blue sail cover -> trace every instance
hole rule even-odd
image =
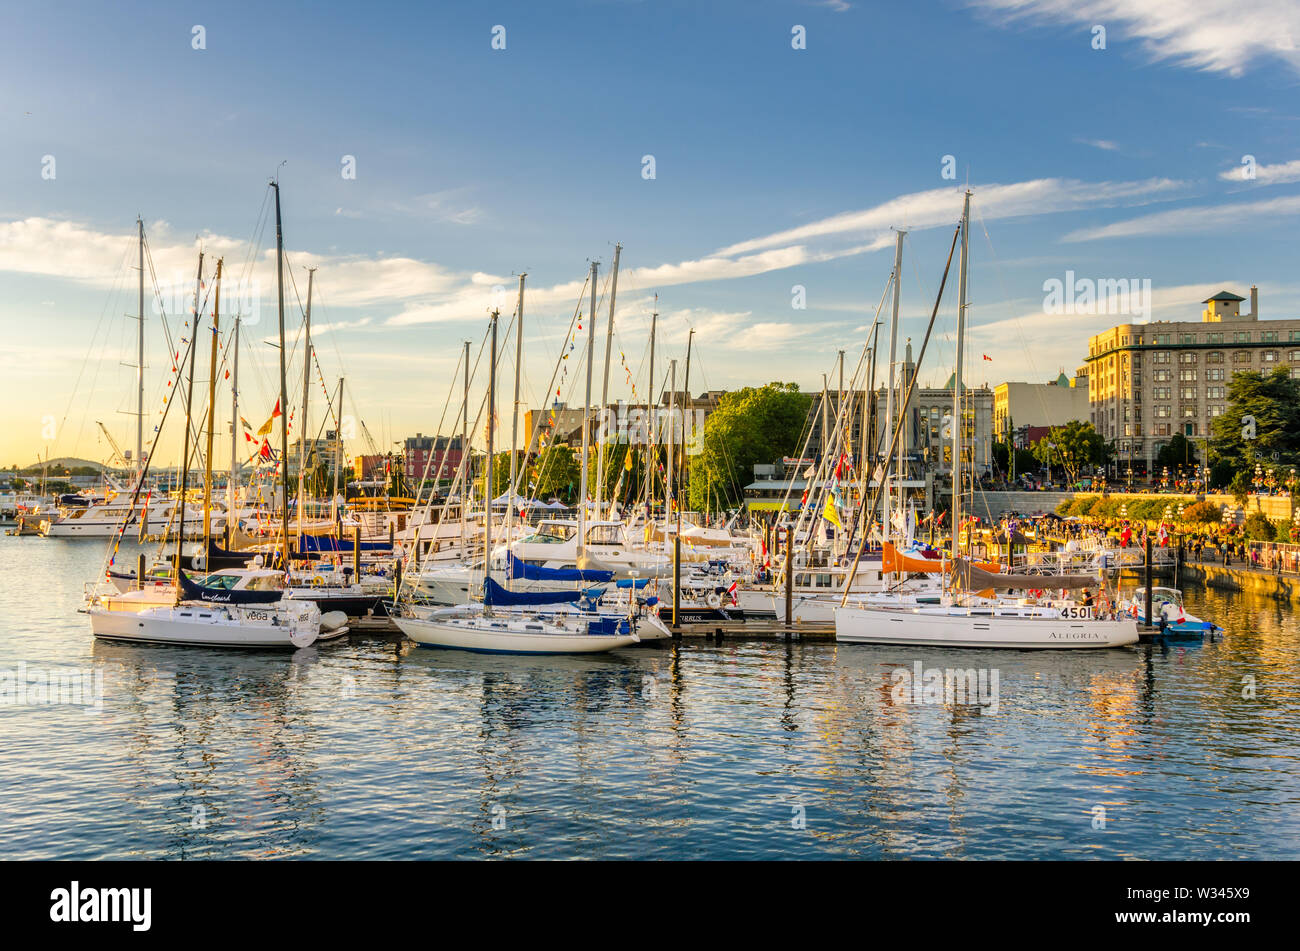
[[[507,553],[510,574],[510,578],[538,581],[562,581],[607,583],[613,580],[614,573],[610,571],[573,569],[554,569],[529,564],[517,558],[511,553]]]
[[[334,536],[316,536],[299,534],[297,542],[298,552],[309,552],[316,553],[321,552],[346,553],[354,551],[354,543],[350,540],[341,540]],[[390,547],[386,541],[374,542],[363,541],[360,546],[362,551],[390,551]]]
[[[182,600],[227,604],[270,604],[280,601],[284,596],[283,591],[245,590],[232,590],[203,586],[191,580],[185,572],[181,571],[180,576]]]
[[[639,579],[621,579],[615,582],[616,587],[620,589],[635,588],[639,589],[645,587],[651,579],[647,577]]]
[[[518,606],[574,603],[585,597],[593,600],[601,595],[599,589],[584,591],[580,589],[552,592],[515,592],[509,591],[490,578],[486,578],[484,584],[484,605]]]

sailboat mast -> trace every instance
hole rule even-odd
[[[646,395],[647,409],[646,417],[647,435],[643,461],[645,472],[645,511],[647,527],[652,519],[653,472],[653,460],[657,434],[654,394],[656,387],[654,369],[657,317],[657,293],[655,299],[655,308],[652,313],[650,336],[649,369],[649,381]]]
[[[671,359],[670,364],[670,380],[667,446],[667,464],[665,470],[665,539],[667,541],[667,528],[671,521],[672,513],[674,462],[674,450],[676,423],[676,359]]]
[[[232,377],[231,445],[230,470],[227,491],[227,516],[226,520],[228,541],[237,523],[237,502],[239,443],[240,427],[239,422],[238,391],[239,349],[241,317],[236,312],[233,336]]]
[[[590,437],[590,411],[593,368],[597,274],[598,264],[594,260],[591,264],[590,279],[590,303],[587,315],[588,327],[588,341],[586,351],[586,385],[583,412],[583,429],[582,456],[580,462],[580,482],[577,550],[580,557],[585,552],[585,518],[588,487],[588,464]]]
[[[694,328],[691,328],[688,335],[688,344],[685,367],[682,402],[682,436],[683,444],[679,459],[679,471],[678,476],[679,496],[685,497],[685,489],[688,470],[685,448],[686,434],[686,414],[690,397],[690,368],[693,345]]]
[[[186,417],[183,429],[183,442],[181,460],[179,511],[179,519],[176,524],[175,579],[175,603],[179,603],[182,597],[181,580],[181,564],[185,525],[186,496],[188,488],[188,481],[191,414],[198,327],[201,319],[201,290],[203,253],[200,251],[196,279],[194,317],[191,335],[189,361],[189,375],[186,394]]]
[[[311,311],[315,268],[308,268],[309,283],[304,321],[305,337],[300,432],[300,446],[297,496],[298,500],[297,508],[298,532],[304,531],[305,505],[304,495],[306,463],[306,438],[309,431],[308,424],[309,385],[312,356],[311,327]]]
[[[897,231],[893,278],[893,294],[890,333],[890,348],[886,402],[886,421],[881,434],[887,448],[895,428],[894,418],[898,329],[901,289],[901,268],[904,231]],[[883,465],[882,510],[882,534],[886,539],[890,536],[892,526],[891,515],[891,490],[893,459],[887,457],[882,460]]]
[[[611,281],[611,285],[601,400],[600,407],[600,439],[597,446],[596,519],[602,518],[602,502],[604,491],[605,445],[609,435],[605,429],[606,412],[608,404],[608,392],[616,293],[621,244],[616,244]]]
[[[484,570],[485,581],[490,578],[491,568],[492,536],[492,512],[494,461],[494,420],[496,400],[496,359],[499,310],[494,310],[491,315],[490,334],[490,350],[487,416],[485,482],[485,537]]]
[[[144,238],[142,217],[138,217],[138,247],[139,269],[138,298],[137,370],[137,420],[134,464],[139,474],[138,480],[143,479],[144,471],[143,449],[144,353],[144,328],[145,324],[144,309]]]
[[[518,439],[518,428],[520,401],[520,386],[522,351],[522,343],[525,273],[519,276],[519,289],[516,310],[516,339],[514,375],[514,388],[511,436],[510,471],[506,520],[506,544],[509,544],[513,536],[514,496],[516,492]]]
[[[342,423],[343,415],[343,396],[344,378],[340,378],[338,387],[337,408],[335,413],[336,435],[333,480],[333,491],[331,501],[331,520],[338,526],[338,504],[340,471],[344,460],[343,433]]]
[[[205,557],[208,550],[208,543],[211,536],[211,518],[214,438],[215,430],[215,402],[219,322],[220,284],[224,259],[218,258],[214,283],[214,300],[212,334],[210,357],[208,408],[204,493],[203,526],[204,547]]]
[[[283,267],[283,243],[280,192],[278,182],[273,182],[272,186],[275,190],[278,328],[279,332],[279,372],[281,420],[280,428],[281,434],[280,474],[281,478],[281,524],[283,536],[283,569],[288,573],[290,549],[288,503],[287,452],[288,443],[287,434],[288,417]]]
[[[464,368],[462,422],[460,505],[461,513],[461,530],[460,534],[462,554],[467,551],[467,508],[469,503],[470,467],[470,458],[468,426],[468,409],[470,374],[469,366],[471,341],[464,341]],[[436,449],[437,437],[435,433],[433,444]]]
[[[961,223],[961,239],[958,284],[958,304],[953,403],[952,511],[952,554],[954,559],[960,554],[961,518],[961,468],[963,433],[962,372],[967,300],[969,211],[971,191],[967,189],[965,193]]]

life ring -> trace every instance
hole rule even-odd
[[[709,607],[716,608],[721,607],[721,598],[716,592],[712,592],[707,596],[706,601]]]
[[[323,576],[319,574],[315,574],[310,580],[311,587],[319,587],[325,585],[325,580]]]

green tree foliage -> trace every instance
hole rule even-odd
[[[1045,465],[1063,467],[1067,482],[1072,483],[1077,481],[1084,467],[1102,465],[1110,458],[1113,449],[1095,429],[1091,423],[1073,420],[1063,426],[1053,427],[1047,435],[1034,444],[1033,451],[1034,457]]]
[[[1220,523],[1222,514],[1221,506],[1207,500],[1192,504],[1184,509],[1183,518],[1186,522],[1203,525]]]
[[[1244,474],[1248,484],[1256,464],[1289,466],[1300,465],[1300,380],[1290,379],[1288,368],[1280,367],[1268,374],[1245,372],[1234,374],[1228,386],[1229,405],[1225,413],[1214,419],[1212,426],[1211,449],[1219,459],[1227,462],[1237,474]],[[1255,436],[1253,440],[1245,438],[1243,418],[1253,416],[1255,423]],[[1242,484],[1238,482],[1233,485],[1234,492]]]
[[[624,504],[628,499],[635,499],[644,480],[645,453],[649,447],[610,442],[599,448],[604,452],[603,500],[614,500]],[[588,476],[589,490],[594,498],[595,487],[597,482],[597,461],[596,448],[592,450],[588,466]],[[630,469],[625,466],[630,455],[632,463]]]
[[[532,496],[539,499],[548,500],[554,497],[572,504],[576,499],[580,481],[580,473],[577,454],[573,448],[562,444],[547,446],[537,457],[530,472],[533,485]]]
[[[1195,448],[1183,433],[1176,433],[1170,439],[1158,452],[1155,461],[1156,469],[1167,467],[1172,471],[1176,470],[1178,466],[1186,466],[1190,464],[1198,464],[1199,458]]]
[[[508,491],[510,479],[510,455],[509,451],[494,454],[493,461],[492,486],[490,497],[494,499],[504,494]],[[476,482],[476,492],[483,497],[487,476],[485,464]],[[521,485],[519,494],[527,496],[527,485]],[[516,455],[522,460],[524,453],[520,452]]]
[[[1275,539],[1275,530],[1272,522],[1260,512],[1253,512],[1243,522],[1242,530],[1245,537],[1253,541],[1271,541]]]
[[[797,452],[812,401],[810,395],[799,392],[797,384],[773,382],[758,388],[749,387],[725,394],[705,424],[699,453],[689,457],[689,505],[695,511],[715,511],[740,502],[744,486],[751,481],[753,464],[772,462]]]

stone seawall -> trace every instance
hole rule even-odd
[[[1183,565],[1179,571],[1179,584],[1183,586],[1193,583],[1219,590],[1246,592],[1285,602],[1300,603],[1300,577],[1289,574],[1277,574],[1264,571],[1210,564],[1193,563]]]

